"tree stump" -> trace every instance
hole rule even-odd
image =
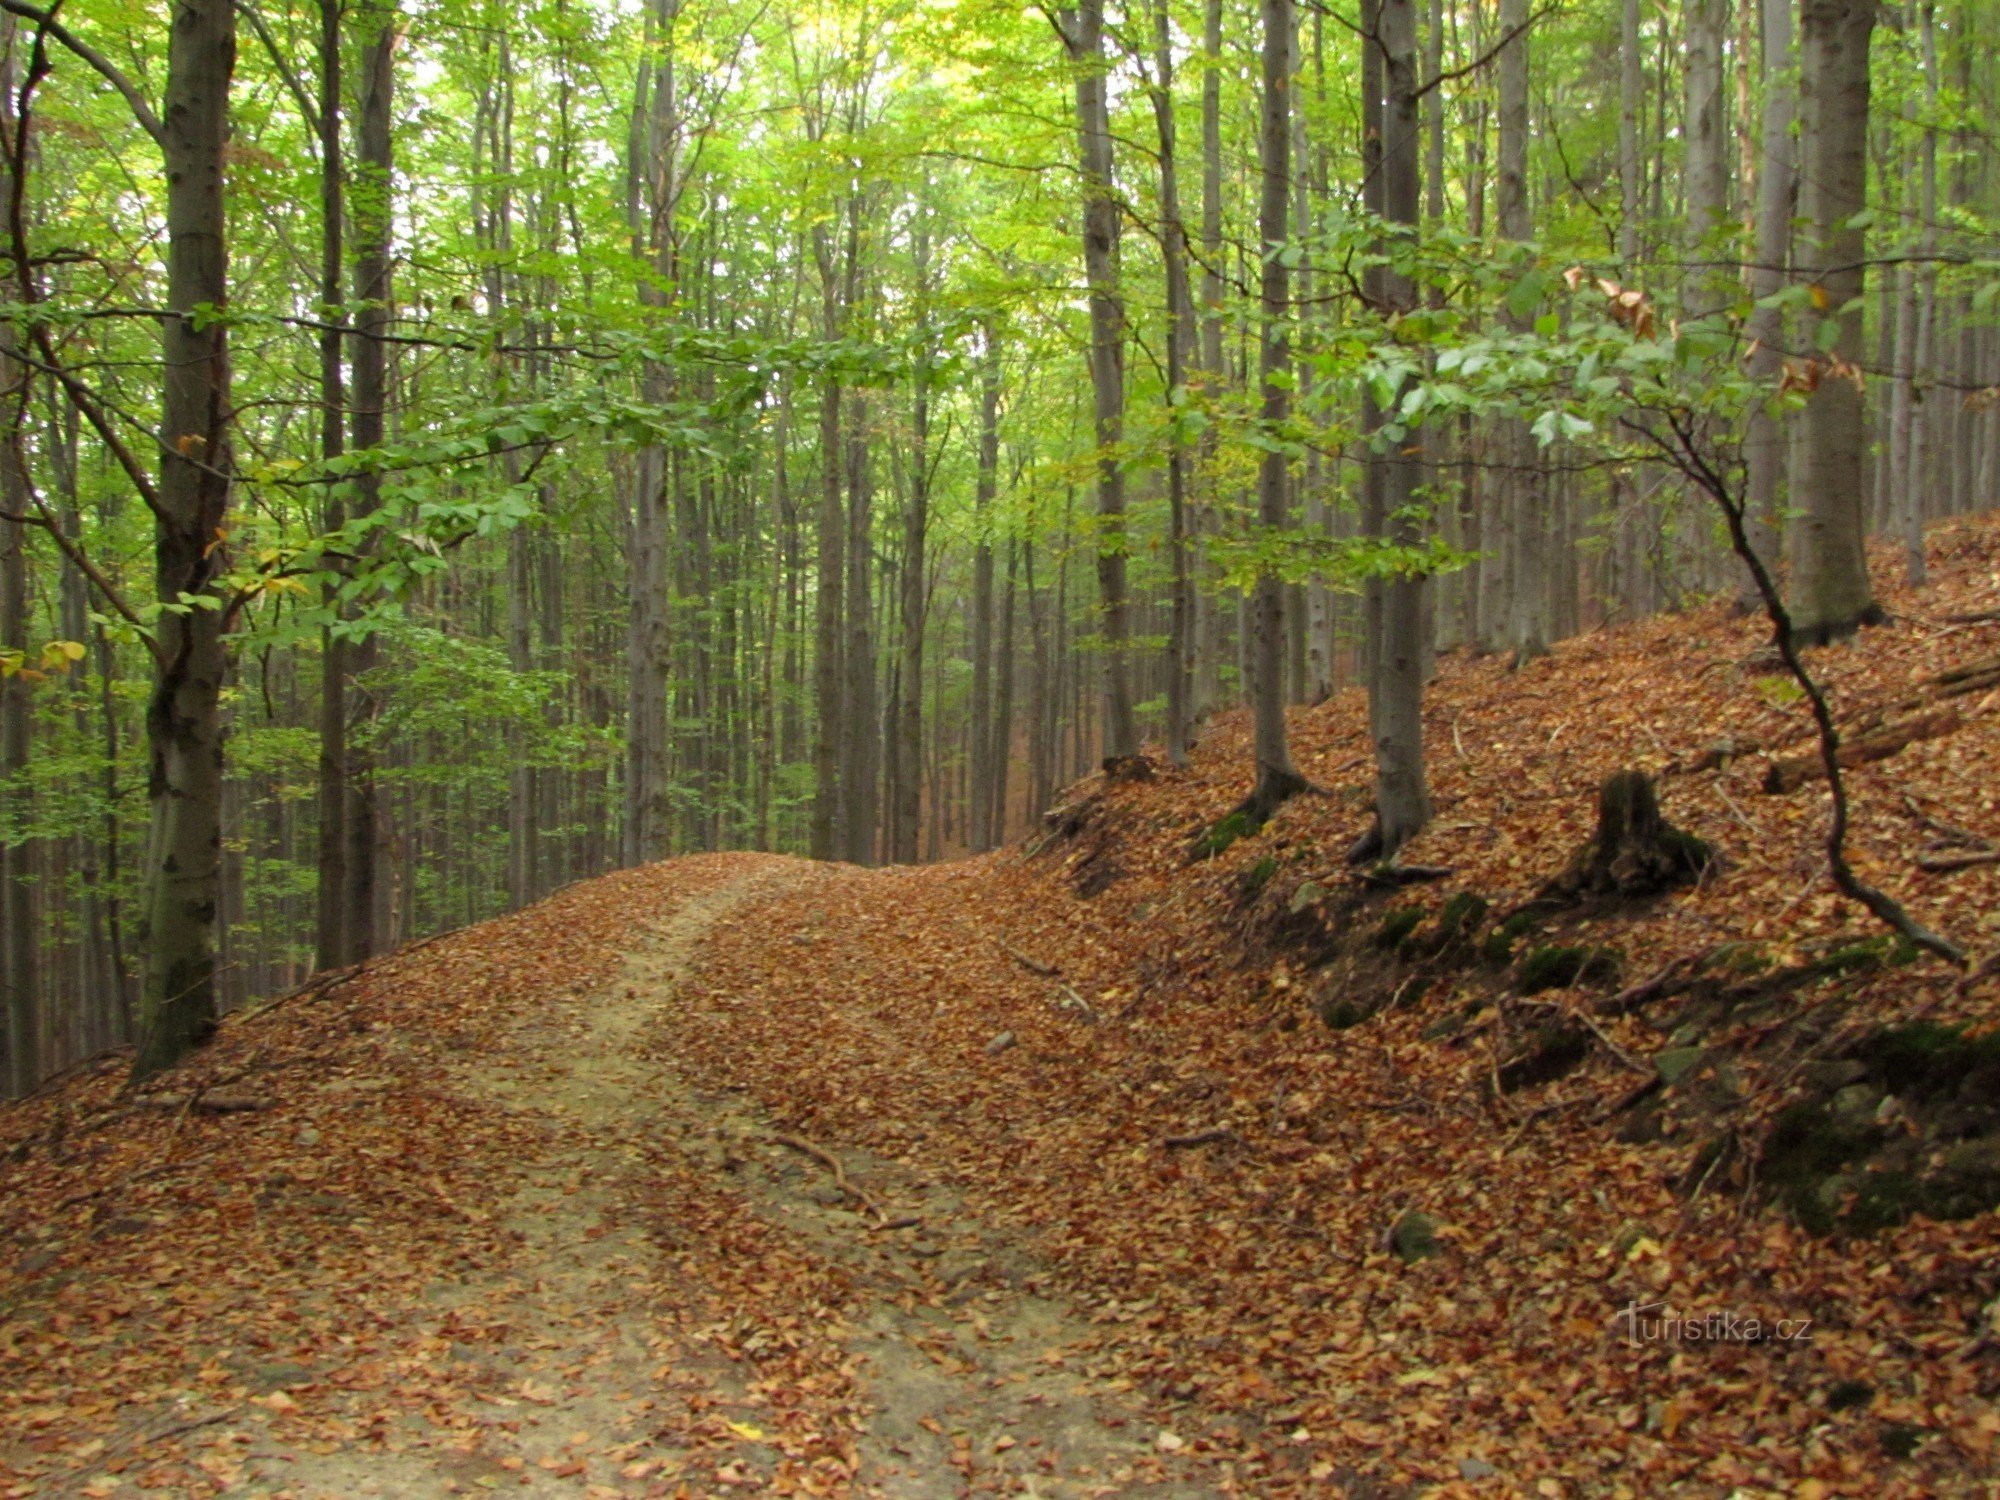
[[[1670,824],[1662,814],[1653,780],[1639,770],[1623,770],[1609,776],[1600,789],[1596,832],[1561,874],[1542,888],[1541,899],[1567,902],[1594,895],[1630,900],[1652,895],[1695,881],[1715,858],[1713,849],[1702,840]]]

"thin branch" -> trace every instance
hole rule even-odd
[[[1628,417],[1620,420],[1630,429],[1639,433],[1663,453],[1672,464],[1709,494],[1723,512],[1733,549],[1749,570],[1773,627],[1773,642],[1787,669],[1808,698],[1818,734],[1820,752],[1833,803],[1825,844],[1830,871],[1837,887],[1912,944],[1963,968],[1968,960],[1960,947],[1915,921],[1892,897],[1859,877],[1848,862],[1844,845],[1850,813],[1838,755],[1841,740],[1825,695],[1798,653],[1791,618],[1772,576],[1747,535],[1743,503],[1710,460],[1685,412],[1664,413],[1671,436],[1670,442],[1646,424]]]
[[[31,22],[100,74],[126,101],[137,123],[156,144],[165,145],[162,124],[143,94],[131,80],[105,56],[58,21],[55,14],[61,2],[45,11],[20,0],[0,0],[0,9]]]

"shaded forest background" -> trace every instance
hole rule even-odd
[[[1862,538],[1892,533],[1918,573],[1926,521],[1987,506],[1995,487],[1991,4],[1747,3],[1157,3],[1044,11],[982,3],[349,4],[1,4],[6,294],[0,337],[0,934],[12,1090],[78,1057],[137,1040],[166,1063],[232,1005],[619,866],[702,849],[772,849],[877,864],[985,851],[1025,829],[1073,777],[1149,743],[1176,761],[1208,715],[1257,699],[1256,779],[1288,792],[1282,709],[1365,681],[1377,706],[1377,852],[1388,854],[1426,818],[1420,694],[1439,651],[1540,654],[1552,641],[1726,591],[1755,602],[1713,502],[1735,503],[1788,588],[1803,639],[1833,640],[1876,618]]]

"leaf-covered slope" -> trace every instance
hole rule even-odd
[[[1834,897],[1819,848],[1824,788],[1766,794],[1767,761],[1809,748],[1805,717],[1762,652],[1761,625],[1711,609],[1570,641],[1518,674],[1495,662],[1447,661],[1426,706],[1438,822],[1404,857],[1455,871],[1435,885],[1384,893],[1339,860],[1367,819],[1365,712],[1356,693],[1293,717],[1301,766],[1327,795],[1294,799],[1263,831],[1193,864],[1188,850],[1242,795],[1247,728],[1225,717],[1185,774],[1074,788],[1042,845],[944,869],[831,872],[710,952],[707,1003],[680,1013],[676,1046],[711,1080],[750,1089],[808,1132],[950,1172],[992,1213],[1028,1227],[1103,1329],[1093,1360],[1156,1393],[1176,1431],[1244,1493],[1304,1492],[1338,1474],[1548,1494],[1977,1493],[1997,1453],[1994,1214],[1824,1239],[1765,1205],[1757,1173],[1771,1123],[1787,1105],[1823,1096],[1881,1028],[1918,1021],[1993,1025],[2000,986],[1888,954],[1868,917]],[[2000,940],[2000,874],[1990,863],[1930,874],[1915,862],[1945,826],[2000,839],[1993,691],[1951,697],[1957,725],[1851,773],[1858,868],[1978,953]],[[1934,541],[1935,588],[1891,601],[1893,624],[1814,658],[1847,722],[1897,721],[1951,669],[2000,653],[1993,524],[1950,528]],[[1625,766],[1656,774],[1667,815],[1724,856],[1698,886],[1649,904],[1541,914],[1539,930],[1492,935],[1589,837],[1600,778]],[[1631,1340],[1631,1306],[1655,1317],[1761,1319],[1763,1341]],[[1860,1102],[1925,1152],[1937,1119],[1879,1089]],[[1582,947],[1603,960],[1525,984],[1525,962],[1547,947]],[[1438,927],[1463,892],[1485,904],[1455,944]]]

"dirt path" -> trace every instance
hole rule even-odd
[[[774,1121],[741,1095],[702,1095],[683,1083],[653,1032],[716,923],[754,920],[758,899],[815,877],[812,867],[770,859],[691,896],[666,917],[633,933],[625,973],[602,993],[554,1002],[451,1080],[540,1123],[547,1147],[493,1219],[518,1248],[505,1271],[434,1289],[416,1336],[473,1377],[485,1408],[475,1429],[438,1429],[405,1405],[369,1443],[319,1452],[253,1443],[245,1491],[304,1497],[512,1492],[636,1496],[766,1491],[940,1498],[970,1494],[1199,1496],[1216,1490],[1178,1475],[1178,1436],[1148,1422],[1130,1388],[1076,1354],[1090,1330],[1046,1290],[1038,1267],[1000,1232],[975,1220],[946,1184],[828,1143],[786,1143]],[[829,1165],[808,1144],[840,1162],[847,1189]]]

